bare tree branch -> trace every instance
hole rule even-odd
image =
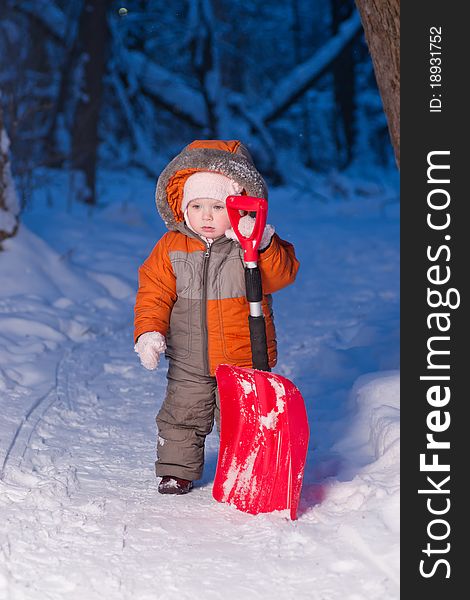
[[[120,70],[124,75],[132,70],[133,74],[139,81],[146,93],[155,98],[171,112],[177,116],[185,119],[195,126],[203,128],[207,126],[208,120],[207,110],[201,93],[188,85],[174,73],[156,64],[139,51],[125,51],[122,56],[124,60],[117,65]]]
[[[359,15],[355,12],[341,27],[337,35],[332,38],[309,59],[296,67],[285,77],[275,85],[275,94],[259,106],[256,110],[259,119],[266,122],[271,121],[278,117],[290,106],[316,81],[325,73],[340,53],[361,31],[361,23]]]
[[[33,0],[25,2],[18,2],[14,5],[15,10],[28,16],[57,42],[63,44],[65,43],[67,24],[67,20],[65,15],[54,3],[49,0]]]

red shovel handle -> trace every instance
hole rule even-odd
[[[265,199],[248,196],[229,196],[226,201],[227,212],[233,229],[245,253],[244,258],[245,262],[257,262],[258,258],[258,250],[265,227],[267,218],[268,203]],[[239,231],[240,211],[252,212],[256,212],[256,218],[253,230],[249,237],[243,236]]]

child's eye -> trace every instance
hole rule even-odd
[[[198,210],[200,207],[200,205],[198,204],[191,204],[191,208]]]
[[[225,205],[216,205],[212,208],[214,208],[214,210],[223,210],[225,209]]]

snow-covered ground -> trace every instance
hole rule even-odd
[[[398,324],[399,220],[394,185],[362,184],[339,175],[323,182],[316,194],[330,200],[324,204],[292,188],[272,191],[269,219],[280,235],[294,243],[302,266],[296,283],[274,297],[280,352],[277,372],[292,379],[305,397],[312,435],[297,522],[280,513],[251,516],[212,499],[211,488],[216,462],[218,441],[215,432],[208,438],[205,476],[186,497],[158,495],[154,476],[155,416],[165,391],[165,362],[156,373],[143,370],[132,345],[132,311],[138,267],[164,230],[153,204],[153,182],[131,173],[103,175],[100,191],[103,206],[89,219],[83,206],[67,211],[64,182],[58,180],[37,192],[16,238],[5,242],[0,263],[0,600],[123,600],[251,598],[334,600],[386,600],[399,598],[399,415]]]

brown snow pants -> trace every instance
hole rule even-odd
[[[168,381],[166,396],[156,419],[158,428],[157,459],[155,464],[157,477],[172,476],[192,480],[200,479],[202,475],[204,462],[204,448],[205,438],[212,430],[215,417],[218,431],[220,426],[220,413],[217,386],[215,377],[198,375],[187,371],[179,365],[170,360],[167,377]]]

